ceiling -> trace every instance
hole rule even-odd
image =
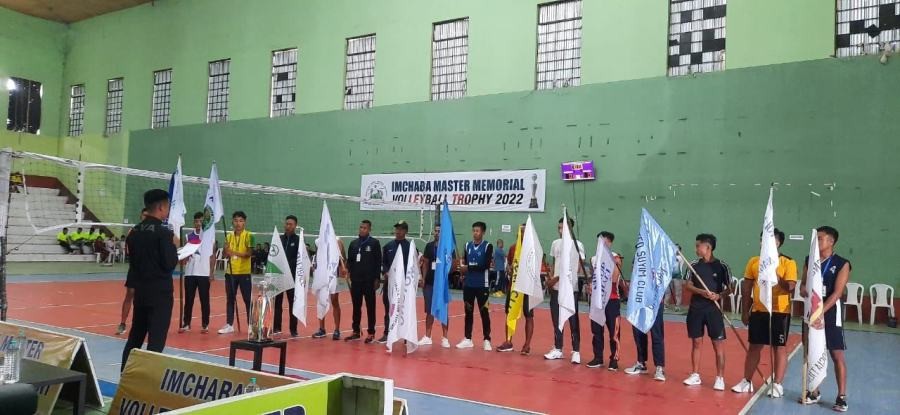
[[[33,16],[49,20],[66,23],[70,23],[143,4],[152,2],[154,0],[0,0],[0,6]]]

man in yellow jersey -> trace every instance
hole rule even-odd
[[[57,240],[59,245],[65,250],[67,254],[73,253],[73,249],[71,245],[68,233],[68,228],[63,228],[62,231],[57,234]]]
[[[775,383],[769,393],[770,397],[781,398],[784,393],[782,384],[786,370],[787,360],[786,344],[791,320],[791,295],[797,281],[797,263],[792,259],[780,253],[776,273],[779,282],[771,288],[772,305],[771,328],[769,327],[770,316],[764,304],[760,300],[759,286],[756,282],[758,277],[760,256],[752,257],[747,264],[742,285],[742,292],[747,293],[752,289],[752,311],[750,305],[750,296],[743,295],[741,307],[743,324],[748,325],[750,347],[745,359],[744,378],[731,389],[737,393],[752,393],[754,389],[751,379],[760,361],[762,348],[767,345],[774,346],[775,362]],[[784,241],[786,235],[776,228],[774,232],[777,245],[780,249]]]
[[[249,318],[252,283],[251,285],[251,259],[255,243],[253,235],[245,229],[247,216],[243,211],[237,211],[232,214],[233,226],[233,233],[226,236],[224,255],[229,258],[228,266],[225,277],[226,283],[226,317],[227,323],[217,332],[221,334],[234,333],[233,323],[235,314],[235,302],[238,288],[239,289]]]

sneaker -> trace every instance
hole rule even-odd
[[[767,394],[769,397],[776,398],[780,398],[784,396],[784,392],[783,385],[778,383],[773,383],[772,386]]]
[[[571,357],[571,363],[574,364],[580,364],[581,362],[580,356],[580,352],[576,351],[573,351]]]
[[[471,348],[475,347],[471,339],[468,339],[464,338],[463,340],[459,342],[456,346],[457,349],[465,349]]]
[[[209,331],[208,325],[203,325],[201,329],[201,334],[207,334]]]
[[[377,340],[377,343],[383,344],[387,343],[387,341],[388,339],[386,334],[385,334]]]
[[[219,334],[229,334],[234,332],[234,329],[232,325],[228,324],[226,324],[220,329],[218,331]]]
[[[736,393],[754,393],[754,388],[753,383],[743,378],[739,383],[731,388],[732,391]]]
[[[820,400],[820,393],[816,392],[816,393],[809,391],[806,396],[802,401],[803,405],[808,405],[817,404]]]
[[[332,336],[332,340],[340,340],[341,336],[341,334],[339,330],[335,330]]]
[[[716,377],[714,384],[713,389],[719,391],[724,391],[725,387],[724,377]]]
[[[369,344],[375,341],[374,337],[375,336],[370,334],[370,335],[367,336],[364,342],[365,344]]]
[[[188,325],[184,325],[186,326],[183,326],[178,329],[178,333],[190,332],[190,326]]]
[[[433,345],[432,340],[431,338],[427,336],[423,336],[419,341],[418,343],[420,346],[425,345]]]
[[[563,358],[563,354],[561,350],[557,349],[554,348],[544,355],[545,360],[556,360],[561,359]]]
[[[848,409],[848,404],[846,399],[846,395],[838,395],[836,399],[835,403],[832,407],[833,410],[840,412],[846,412]]]
[[[298,333],[296,332],[291,332],[290,336],[294,338],[298,337]]]
[[[657,381],[663,382],[667,379],[666,378],[664,371],[664,367],[660,367],[658,366],[655,371],[655,375],[654,375],[653,379]]]
[[[319,329],[319,330],[315,332],[312,336],[312,338],[318,339],[320,338],[324,338],[326,335],[326,331],[323,329]]]
[[[511,352],[515,349],[514,348],[511,342],[507,341],[506,341],[497,348],[498,353],[499,352]]]
[[[351,335],[346,338],[345,337],[345,341],[352,341],[359,340],[361,337],[359,333],[352,333]]]
[[[625,369],[625,373],[630,375],[641,374],[646,374],[648,371],[645,364],[638,362],[633,366],[629,368]]]
[[[483,350],[486,351],[492,351],[492,346],[490,340],[484,340],[483,345]]]
[[[525,356],[529,356],[530,354],[530,346],[523,346],[523,347],[520,352],[520,355]]]
[[[116,335],[121,335],[126,332],[126,327],[125,323],[121,323],[117,326]]]
[[[444,348],[450,348],[451,346],[448,338],[443,338],[441,342],[441,347]]]
[[[618,360],[616,359],[611,359],[609,364],[608,369],[610,371],[618,371]]]
[[[280,337],[280,336],[282,332],[279,330],[272,332],[272,336],[276,337]]]
[[[688,378],[683,381],[684,384],[690,386],[694,386],[701,385],[702,383],[700,376],[698,373],[691,373],[691,374]]]
[[[596,357],[585,365],[589,368],[602,368],[604,365],[603,360]]]

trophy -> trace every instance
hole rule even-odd
[[[532,177],[533,182],[531,186],[532,190],[530,203],[529,206],[530,209],[539,209],[538,202],[536,196],[537,187],[538,187],[537,181],[538,177],[537,174],[533,174]]]
[[[251,306],[251,312],[248,325],[248,340],[254,342],[270,342],[271,328],[268,322],[272,321],[272,314],[271,297],[268,292],[274,288],[268,278],[261,278],[257,284],[257,295]]]

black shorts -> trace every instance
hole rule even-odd
[[[433,289],[433,285],[424,285],[423,292],[424,308],[426,315],[432,315],[432,307]]]
[[[688,311],[686,321],[688,336],[693,339],[702,337],[704,333],[704,326],[708,336],[713,340],[723,340],[726,338],[723,318],[720,311],[715,307],[699,307],[691,306]]]
[[[533,310],[529,306],[529,296],[524,294],[519,293],[509,290],[507,293],[505,304],[505,313],[509,314],[510,309],[511,295],[514,293],[524,296],[523,307],[522,311],[524,316],[527,318],[532,318],[534,315]]]
[[[771,317],[772,325],[771,330],[768,330],[769,324],[769,313],[765,312],[751,312],[749,319],[748,335],[750,344],[763,345],[770,345],[770,332],[776,347],[782,347],[786,345],[790,324],[790,315],[785,313],[772,313]]]
[[[844,337],[843,329],[841,326],[837,326],[836,321],[837,317],[836,308],[842,306],[839,304],[835,304],[829,311],[825,312],[824,319],[824,326],[826,338],[826,348],[829,350],[846,350],[846,345]]]

